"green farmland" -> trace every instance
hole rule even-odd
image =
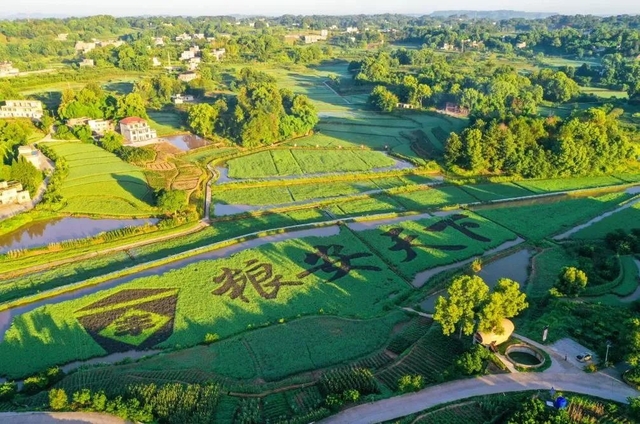
[[[94,145],[74,142],[54,143],[51,146],[55,152],[66,160],[69,166],[69,173],[63,182],[61,192],[67,203],[61,211],[76,214],[118,216],[143,216],[152,214],[156,211],[151,205],[153,194],[141,169],[133,165],[127,164],[114,155]]]
[[[278,176],[304,175],[337,172],[349,172],[366,171],[374,169],[394,166],[395,161],[381,153],[369,151],[354,151],[350,150],[340,151],[325,151],[321,152],[313,151],[292,149],[294,150],[275,150],[262,152],[229,161],[229,177],[241,179],[254,178],[262,178]]]

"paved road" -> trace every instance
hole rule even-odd
[[[27,413],[0,413],[0,422],[4,424],[51,424],[55,423],[74,424],[126,424],[130,423],[117,417],[104,414],[90,413],[49,413],[29,412]]]
[[[354,407],[321,421],[326,424],[371,424],[406,416],[445,403],[465,399],[473,396],[531,390],[548,390],[552,387],[560,391],[567,391],[585,394],[625,403],[627,397],[634,397],[640,395],[637,391],[613,378],[601,373],[591,374],[578,374],[572,373],[524,373],[493,375],[464,380],[460,380],[431,387],[416,393],[396,397]]]

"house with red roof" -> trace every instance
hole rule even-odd
[[[121,120],[119,124],[120,126],[120,132],[125,139],[131,142],[136,142],[153,140],[157,138],[157,133],[149,125],[146,120],[138,117],[129,117]]]

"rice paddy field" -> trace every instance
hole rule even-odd
[[[640,228],[640,203],[636,203],[629,208],[620,211],[588,226],[573,234],[570,238],[577,240],[588,240],[603,239],[609,233],[619,230],[628,231],[633,228]]]
[[[153,194],[141,169],[125,162],[114,155],[92,144],[72,142],[50,144],[56,153],[67,160],[69,167],[69,173],[63,182],[61,192],[67,203],[62,212],[93,215],[124,216],[143,216],[153,214],[156,209],[151,206],[153,199]]]
[[[227,259],[204,261],[157,276],[138,279],[115,288],[77,299],[43,307],[16,317],[0,345],[0,374],[12,377],[24,376],[50,366],[131,349],[147,349],[153,347],[185,347],[201,343],[209,333],[225,338],[253,328],[304,315],[321,314],[362,319],[376,318],[393,303],[391,295],[410,291],[409,286],[387,268],[350,232],[342,231],[340,235],[320,238],[314,237],[277,243],[243,251]],[[23,361],[20,352],[30,351],[33,360]]]
[[[575,190],[608,186],[623,184],[627,182],[613,176],[601,176],[595,177],[585,177],[563,178],[540,180],[531,180],[519,181],[515,184],[526,189],[539,194],[551,192]]]
[[[411,280],[420,272],[439,266],[461,261],[483,253],[506,242],[518,238],[514,233],[486,219],[474,214],[466,213],[458,213],[443,217],[436,217],[415,221],[407,221],[397,224],[384,226],[357,234],[365,243],[368,247],[402,275]]]
[[[560,200],[540,199],[543,201],[533,201],[529,204],[481,209],[475,211],[480,215],[516,233],[529,240],[539,240],[560,233],[589,220],[605,212],[619,207],[621,203],[633,197],[625,192],[621,193],[612,193],[595,197]]]
[[[291,149],[281,149],[277,150],[265,151],[228,161],[229,177],[239,179],[262,178],[280,176],[305,175],[338,172],[359,172],[395,166],[396,161],[382,153],[367,150],[359,151],[348,150],[342,151],[315,151]]]

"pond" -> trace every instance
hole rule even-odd
[[[90,237],[103,232],[134,226],[157,223],[159,219],[107,219],[73,218],[72,217],[33,222],[5,235],[0,235],[0,253],[5,253],[11,250],[27,249],[39,246],[45,246],[51,243]]]
[[[515,362],[519,364],[526,365],[538,365],[542,363],[538,358],[531,354],[526,352],[510,352],[509,357]]]
[[[478,275],[492,288],[496,285],[498,280],[502,278],[507,278],[518,282],[522,288],[528,277],[528,268],[531,256],[531,251],[524,249],[507,256],[499,259],[485,265]]]
[[[209,145],[209,141],[203,138],[193,134],[187,133],[189,134],[182,134],[162,138],[182,151],[187,151],[195,149]]]

